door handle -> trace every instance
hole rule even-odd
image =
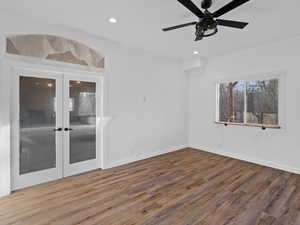
[[[53,131],[58,132],[58,131],[62,131],[62,128],[56,128],[58,129],[53,129]]]
[[[65,128],[64,131],[72,131],[74,129],[70,128]]]

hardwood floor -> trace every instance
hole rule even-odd
[[[0,225],[106,225],[235,225],[300,225],[300,176],[293,174],[233,159],[191,149],[186,149],[112,169],[101,171],[96,171],[15,192],[11,196],[0,199]]]

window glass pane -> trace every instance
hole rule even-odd
[[[248,81],[246,90],[247,96],[247,123],[261,124],[272,125],[278,125],[278,79],[274,79],[270,80],[264,80]]]
[[[244,121],[244,107],[245,101],[244,103],[245,82],[243,81],[236,81],[234,82],[220,83],[219,86],[219,121],[222,122],[228,122],[243,123]]]

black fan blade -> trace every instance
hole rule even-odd
[[[205,16],[203,12],[190,0],[178,0],[180,3],[188,9],[195,15],[200,18],[203,18]]]
[[[184,27],[188,26],[195,25],[198,23],[196,22],[191,22],[189,23],[183,24],[175,26],[162,29],[164,31],[168,31]]]
[[[232,10],[249,1],[251,0],[233,0],[233,1],[229,3],[215,12],[214,11],[213,15],[215,18],[219,17]]]
[[[218,19],[216,20],[218,24],[218,25],[225,26],[229,27],[242,29],[246,27],[249,23],[236,21],[226,20]]]

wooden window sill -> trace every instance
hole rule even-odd
[[[254,127],[265,129],[281,129],[281,126],[275,125],[271,125],[255,124],[240,123],[228,122],[221,122],[215,121],[215,124],[221,124],[226,126],[228,125],[239,126]]]

